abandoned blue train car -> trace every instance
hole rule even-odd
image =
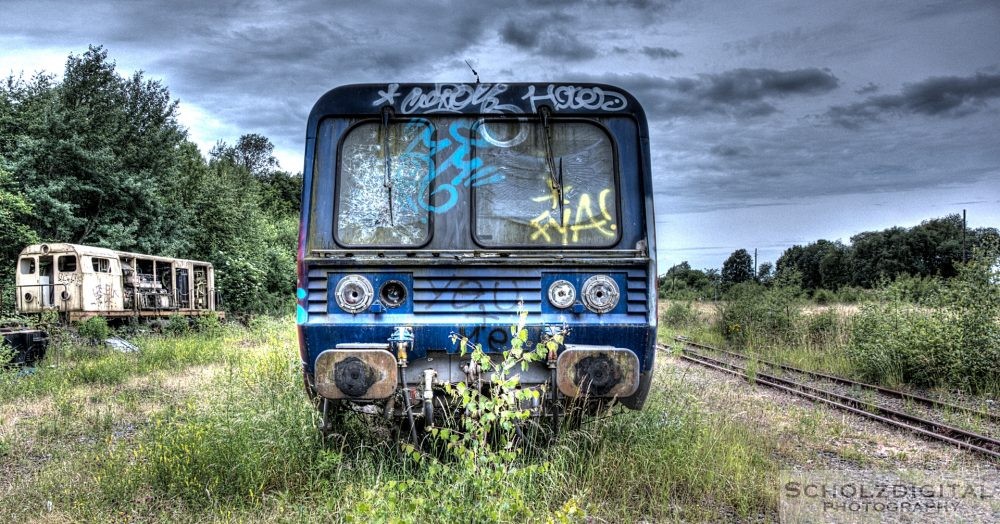
[[[431,423],[445,383],[473,382],[476,371],[449,338],[455,332],[495,353],[507,348],[519,309],[527,310],[530,340],[541,341],[552,329],[569,331],[558,351],[521,373],[521,384],[544,392],[533,413],[556,418],[568,407],[604,404],[611,398],[635,410],[643,407],[650,385],[655,358],[656,312],[654,219],[647,122],[637,99],[618,87],[596,84],[348,84],[325,93],[314,106],[308,119],[298,260],[297,321],[306,389],[327,417],[338,410],[352,408]]]

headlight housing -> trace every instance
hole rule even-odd
[[[550,302],[554,307],[562,309],[568,308],[572,306],[576,299],[576,289],[568,280],[557,280],[550,285],[547,295]]]
[[[404,284],[398,280],[391,280],[382,284],[379,294],[380,300],[383,305],[388,308],[394,308],[400,306],[405,302],[407,294],[406,288]]]
[[[582,300],[585,306],[590,310],[596,313],[605,313],[615,308],[618,303],[620,295],[619,289],[617,284],[611,277],[604,275],[596,275],[587,279],[584,284],[582,290]]]
[[[341,279],[336,288],[335,293],[336,300],[339,307],[346,312],[354,314],[363,311],[369,307],[372,303],[374,294],[372,285],[368,279],[360,275],[348,275]]]

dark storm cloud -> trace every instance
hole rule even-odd
[[[591,0],[591,4],[599,5],[603,4],[618,7],[624,7],[642,11],[659,11],[670,8],[677,3],[677,0]]]
[[[696,77],[678,78],[666,78],[643,74],[609,74],[590,78],[608,83],[621,85],[635,94],[649,111],[658,117],[695,116],[710,114],[719,114],[743,117],[764,116],[778,111],[772,102],[777,99],[795,96],[808,96],[826,93],[838,87],[840,81],[829,70],[814,68],[783,71],[771,69],[736,69],[716,74],[703,74]]]
[[[514,20],[508,20],[501,30],[500,35],[505,42],[522,49],[531,50],[538,46],[540,41],[540,30],[542,27],[542,22],[537,20],[532,22],[524,21],[519,22]]]
[[[671,59],[680,57],[681,53],[676,50],[663,47],[657,47],[645,46],[640,49],[641,53],[651,58],[658,59]]]
[[[725,42],[722,48],[740,55],[745,55],[751,53],[770,53],[807,47],[828,45],[830,37],[844,34],[853,30],[854,26],[844,22],[836,23],[816,28],[808,28],[798,27],[788,30],[775,31],[736,41]]]
[[[644,46],[637,49],[620,46],[614,46],[611,51],[617,54],[630,54],[636,52],[640,53],[654,59],[672,59],[682,57],[682,53],[677,50],[658,46]]]
[[[574,61],[586,60],[594,57],[598,54],[593,46],[585,44],[570,27],[571,19],[553,13],[548,16],[527,18],[509,18],[499,31],[502,41],[522,50],[539,56]]]
[[[930,18],[936,18],[957,13],[972,11],[980,12],[985,11],[991,11],[995,12],[1000,11],[1000,7],[995,0],[936,0],[928,2],[915,2],[909,8],[907,12],[909,18],[918,20]]]
[[[163,47],[145,67],[152,72],[168,73],[171,90],[182,95],[182,104],[193,103],[237,128],[264,133],[280,147],[299,149],[302,138],[302,127],[312,103],[327,90],[339,84],[398,80],[429,81],[439,68],[452,68],[458,58],[476,58],[465,51],[484,39],[491,19],[473,7],[435,4],[418,7],[400,7],[388,1],[338,6],[336,11],[316,9],[316,2],[263,3],[259,4],[232,4],[228,16],[216,16],[211,27],[161,38],[159,45],[151,35],[149,45]],[[156,17],[137,14],[136,26],[156,26]],[[400,16],[372,17],[374,13],[394,11]],[[209,8],[192,7],[193,12]],[[149,33],[154,36],[158,30],[151,28]],[[113,56],[116,48],[109,46]]]
[[[963,77],[948,76],[944,77],[933,77],[917,83],[905,85],[899,94],[891,95],[872,96],[863,101],[844,106],[835,106],[830,108],[826,115],[834,122],[846,128],[857,128],[867,123],[881,121],[885,115],[909,115],[916,114],[928,116],[951,117],[966,116],[986,108],[989,100],[1000,97],[1000,74],[980,73],[973,76]]]
[[[674,213],[710,211],[772,205],[783,202],[805,202],[819,198],[847,195],[898,194],[910,191],[940,190],[986,183],[999,175],[1000,154],[992,144],[995,140],[995,117],[983,113],[961,120],[944,120],[933,126],[914,126],[899,121],[857,130],[818,125],[811,119],[773,117],[758,125],[742,121],[717,121],[712,125],[691,126],[689,121],[657,124],[653,128],[658,143],[667,146],[653,150],[656,196]]]
[[[665,2],[660,2],[653,0],[604,0],[608,5],[623,6],[642,10],[652,8],[667,3]]]
[[[869,83],[855,90],[855,94],[869,94],[879,91],[880,87],[872,82]]]
[[[710,152],[715,155],[721,157],[735,157],[746,156],[752,153],[751,152],[750,148],[743,146],[738,146],[722,144],[711,147]]]

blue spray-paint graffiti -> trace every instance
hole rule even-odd
[[[419,137],[409,144],[404,154],[413,156],[428,164],[427,174],[420,182],[419,198],[409,197],[409,204],[434,213],[445,213],[458,203],[460,189],[498,183],[502,182],[504,177],[495,166],[486,166],[482,159],[473,155],[473,148],[486,148],[495,145],[495,140],[474,138],[482,124],[455,121],[449,127],[449,136],[435,141],[428,127]],[[434,165],[434,158],[445,158],[440,164]],[[435,200],[443,197],[445,201],[434,204]],[[419,146],[424,146],[420,150],[427,153],[417,152]]]
[[[296,292],[296,296],[299,302],[296,307],[296,320],[297,324],[301,325],[306,323],[308,319],[308,315],[306,310],[302,303],[306,300],[307,296],[306,290],[302,288],[298,288]]]
[[[460,202],[463,189],[501,183],[506,179],[503,171],[497,166],[486,164],[476,149],[499,148],[513,148],[521,144],[530,134],[528,120],[519,117],[506,134],[491,132],[490,125],[485,119],[457,119],[451,123],[443,137],[435,140],[435,129],[424,119],[415,119],[405,125],[410,129],[420,125],[419,132],[406,147],[399,160],[408,159],[426,167],[414,191],[406,197],[406,206],[412,210],[438,214],[446,213]],[[542,104],[557,110],[623,111],[628,105],[627,97],[618,92],[596,86],[579,86],[550,84],[539,90],[533,85],[527,86],[520,97],[526,104],[502,104],[499,98],[511,89],[508,84],[437,84],[430,88],[414,86],[407,92],[401,92],[399,84],[388,84],[385,90],[379,90],[373,106],[392,105],[402,114],[429,113],[460,113],[470,110],[483,114],[523,114],[528,107],[535,113]],[[423,214],[419,220],[426,224],[429,215]],[[562,228],[572,224],[563,216],[563,220]]]

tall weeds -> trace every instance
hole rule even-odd
[[[981,253],[973,261],[959,266],[957,276],[942,284],[931,294],[924,294],[918,304],[905,300],[894,286],[888,287],[877,300],[862,307],[855,320],[848,352],[853,364],[861,375],[870,380],[888,384],[909,384],[926,387],[947,387],[974,393],[1000,394],[1000,271],[995,254]]]
[[[58,372],[38,378],[37,388],[65,379],[65,392],[79,385],[111,395],[122,387],[84,381],[74,370],[86,361],[131,365],[120,381],[147,371],[181,370],[186,363],[210,361],[213,372],[193,389],[169,403],[162,396],[146,415],[138,406],[123,425],[118,407],[81,418],[87,407],[78,405],[79,394],[40,392],[55,397],[56,411],[36,423],[45,431],[46,448],[58,454],[58,459],[43,463],[33,479],[23,479],[0,503],[0,518],[99,521],[195,521],[514,522],[531,521],[578,522],[590,517],[607,521],[707,520],[721,514],[754,516],[774,506],[768,481],[775,471],[770,440],[724,413],[707,413],[697,401],[697,386],[662,370],[643,412],[620,411],[561,435],[554,443],[530,454],[521,454],[503,468],[470,468],[460,460],[414,460],[391,439],[391,428],[372,416],[350,415],[341,436],[324,441],[315,428],[316,412],[303,391],[292,323],[263,320],[247,331],[231,328],[217,338],[161,337],[143,342],[143,355],[99,355],[86,348],[64,351]],[[0,455],[21,453],[16,445],[3,444]],[[120,431],[130,423],[135,431]]]

